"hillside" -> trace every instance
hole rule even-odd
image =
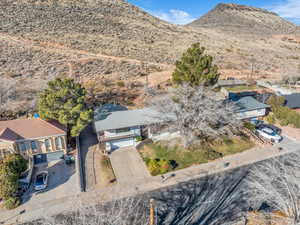
[[[279,16],[275,13],[262,9],[242,5],[230,4],[218,4],[215,8],[197,20],[188,25],[194,27],[202,27],[215,28],[220,29],[224,31],[237,32],[255,33],[262,34],[291,34],[296,32],[299,27],[285,20]]]
[[[24,96],[34,96],[45,85],[46,81],[58,76],[70,76],[81,82],[92,80],[101,84],[100,89],[104,91],[108,90],[117,93],[120,89],[116,84],[121,80],[126,83],[120,96],[127,91],[137,95],[142,94],[142,85],[145,81],[144,75],[149,74],[149,83],[155,85],[167,81],[172,73],[174,61],[179,58],[183,51],[193,43],[198,42],[207,48],[207,53],[213,55],[224,76],[248,77],[254,63],[255,76],[273,77],[277,78],[285,73],[283,69],[295,70],[300,62],[300,41],[299,36],[289,33],[294,25],[288,22],[282,24],[281,32],[267,36],[259,34],[232,35],[213,26],[178,26],[167,23],[122,0],[0,0],[0,78],[6,77],[17,81],[18,96],[14,99]],[[239,23],[229,29],[233,31],[240,28]],[[131,83],[141,88],[131,89]],[[111,85],[107,85],[107,79]],[[282,33],[285,29],[287,33]]]

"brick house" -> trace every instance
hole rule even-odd
[[[56,122],[52,121],[46,121],[39,118],[30,118],[28,119],[20,119],[5,121],[0,121],[0,159],[2,159],[5,155],[13,153],[18,153],[27,158],[31,155],[45,153],[55,152],[62,151],[65,153],[67,152],[67,137],[66,129],[61,125]]]

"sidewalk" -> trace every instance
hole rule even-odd
[[[151,177],[142,180],[138,179],[134,180],[130,179],[130,182],[114,185],[109,187],[82,193],[63,199],[58,199],[54,202],[45,202],[42,207],[30,208],[26,209],[26,213],[19,216],[19,221],[28,221],[39,218],[44,215],[53,215],[67,211],[75,210],[76,206],[85,205],[85,206],[92,205],[106,201],[112,201],[121,198],[128,197],[156,190],[180,183],[217,173],[247,165],[300,150],[300,143],[287,138],[283,138],[285,139],[279,144],[275,146],[264,148],[255,148],[248,151],[233,155],[205,164],[194,166],[164,175],[165,177],[174,174],[174,176],[164,182],[162,182],[161,176]],[[0,212],[0,216],[1,220],[8,218],[16,214],[23,209],[22,206],[16,210]],[[277,150],[280,146],[284,149],[281,151]],[[229,163],[229,166],[225,167],[224,163]],[[12,224],[13,220],[10,221]]]

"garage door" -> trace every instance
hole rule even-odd
[[[124,147],[133,146],[134,144],[134,139],[132,138],[127,138],[129,139],[125,139],[113,141],[110,142],[111,146],[112,151],[113,150]]]

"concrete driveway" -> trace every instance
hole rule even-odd
[[[134,147],[130,147],[126,148],[122,148],[117,150],[110,154],[110,160],[118,183],[126,184],[130,184],[134,183],[136,184],[145,182],[146,179],[151,177],[151,176],[144,162],[138,152]]]

